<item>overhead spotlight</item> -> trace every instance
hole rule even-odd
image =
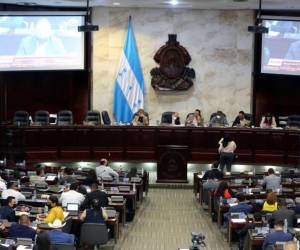
[[[113,5],[116,6],[120,6],[120,3],[118,2],[114,2]]]
[[[177,0],[171,0],[169,3],[174,6],[178,5],[179,3],[179,1]]]

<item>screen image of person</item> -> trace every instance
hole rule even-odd
[[[63,44],[60,38],[57,37],[53,34],[52,27],[48,19],[42,18],[36,22],[35,27],[35,32],[22,39],[19,47],[17,53],[18,56],[51,56],[64,55],[66,52]]]
[[[297,20],[292,21],[288,20],[264,20],[263,23],[264,26],[269,28],[269,32],[262,35],[261,68],[262,73],[284,74],[291,75],[300,75],[300,22]]]

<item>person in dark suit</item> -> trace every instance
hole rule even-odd
[[[83,209],[86,209],[91,207],[91,202],[95,199],[99,200],[99,203],[101,207],[106,207],[108,204],[108,200],[107,195],[106,193],[101,191],[98,189],[98,185],[97,183],[93,183],[91,186],[91,192],[87,194],[83,203],[82,206]]]
[[[262,249],[265,250],[270,246],[274,245],[277,242],[285,242],[290,241],[294,238],[293,237],[290,233],[286,233],[283,231],[284,227],[284,222],[282,221],[277,221],[274,226],[275,231],[267,235],[263,243]]]
[[[16,219],[15,212],[14,208],[16,208],[17,204],[15,197],[10,196],[6,199],[7,205],[1,207],[0,210],[0,217],[1,219],[5,219],[9,221],[10,222],[16,222]]]
[[[251,213],[251,212],[253,208],[253,207],[245,202],[245,196],[243,195],[237,195],[238,203],[238,204],[229,208],[229,213],[228,211],[229,215],[231,213],[243,213],[247,214]]]
[[[238,115],[232,125],[234,127],[250,127],[251,123],[251,121],[250,121],[245,118],[245,114],[244,111],[240,111]]]
[[[295,215],[295,211],[287,208],[287,204],[285,200],[286,199],[282,199],[281,201],[280,199],[279,205],[280,209],[274,212],[273,213],[271,219],[273,219],[275,222],[280,220],[285,221],[283,220],[287,219],[288,227],[293,227]]]
[[[9,229],[8,233],[8,237],[15,238],[29,238],[33,240],[34,242],[35,238],[36,232],[33,228],[30,227],[30,220],[28,216],[29,215],[22,214],[19,219],[19,223],[13,223]]]
[[[175,125],[179,125],[181,124],[180,121],[179,113],[177,112],[168,112],[168,113],[163,115],[162,123],[164,124]]]
[[[211,170],[206,171],[202,179],[207,181],[208,175],[212,175],[213,180],[214,179],[219,179],[217,180],[223,179],[224,175],[223,172],[218,169],[219,163],[220,162],[216,161],[212,164],[211,169]]]

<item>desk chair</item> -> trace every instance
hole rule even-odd
[[[51,250],[76,250],[76,247],[74,245],[70,244],[51,244],[50,249]]]
[[[36,124],[45,125],[49,125],[49,112],[45,110],[39,110],[35,112],[34,117],[34,121]]]
[[[111,125],[111,120],[107,111],[102,111],[101,114],[104,125]]]
[[[94,246],[105,245],[108,241],[108,232],[107,228],[105,224],[89,223],[83,223],[81,228],[80,239],[80,244],[83,245],[90,245]]]
[[[161,120],[161,124],[172,124],[172,116],[173,112],[169,111],[162,113]]]
[[[72,125],[73,123],[73,115],[72,111],[68,110],[63,110],[58,113],[57,121],[57,125]]]
[[[30,123],[29,117],[29,113],[26,111],[19,110],[21,111],[16,111],[14,114],[13,119],[13,123],[14,125],[23,126],[28,126]]]
[[[87,112],[86,115],[84,122],[89,123],[87,124],[97,125],[101,125],[101,119],[100,112],[96,110],[91,110]]]

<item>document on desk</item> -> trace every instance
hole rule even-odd
[[[238,219],[231,219],[232,223],[246,223],[246,219],[242,219],[236,218]]]

